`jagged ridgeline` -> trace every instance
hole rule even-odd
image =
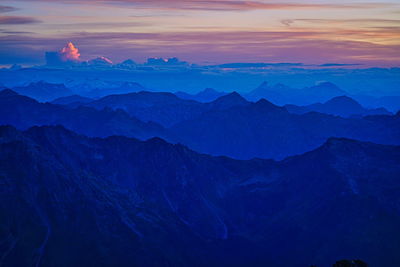
[[[24,132],[9,126],[1,126],[0,131],[0,195],[1,263],[5,266],[233,266],[329,266],[341,258],[359,258],[374,266],[394,266],[399,263],[398,244],[400,237],[399,193],[400,147],[374,144],[333,137],[313,151],[281,161],[259,159],[242,161],[199,154],[181,145],[170,144],[158,138],[142,141],[126,137],[90,138],[76,134],[60,126],[31,128]],[[360,265],[334,265],[339,266],[364,266]]]

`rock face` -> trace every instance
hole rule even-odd
[[[344,139],[330,139],[322,146],[313,151],[278,162],[267,160],[238,161],[223,157],[215,157],[198,154],[181,145],[172,145],[158,138],[142,141],[125,137],[91,138],[80,136],[61,127],[35,127],[23,132],[4,125],[0,130],[0,236],[1,264],[5,266],[116,266],[233,266],[327,266],[342,258],[361,258],[373,266],[398,266],[400,262],[398,250],[400,215],[400,147],[380,145]]]

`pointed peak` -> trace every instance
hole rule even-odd
[[[248,101],[238,93],[236,91],[232,91],[234,92],[229,93],[218,98],[213,102],[231,101],[235,101],[246,102]]]
[[[7,96],[13,96],[20,95],[14,91],[10,89],[5,89],[0,91],[0,96],[4,97]]]
[[[351,107],[362,108],[361,103],[360,105],[357,101],[350,97],[344,95],[342,96],[338,96],[331,99],[326,102],[325,105],[332,105],[344,107]]]
[[[357,103],[358,105],[358,102],[352,98],[345,95],[341,95],[343,96],[338,96],[333,98],[326,102],[346,102]]]
[[[218,98],[212,102],[211,103],[214,107],[225,108],[229,108],[235,106],[241,106],[249,104],[249,102],[243,97],[238,93],[235,91],[234,91],[230,93],[222,96]]]
[[[153,137],[145,141],[145,143],[155,146],[162,146],[169,145],[169,143],[163,139],[159,137]]]
[[[286,111],[286,109],[278,106],[269,101],[264,98],[261,98],[261,99],[254,103],[254,107],[259,108],[257,109],[270,110],[282,110]]]
[[[229,97],[229,95],[232,96],[238,97],[242,97],[238,92],[234,91],[232,91],[232,92],[227,94]]]
[[[269,106],[277,106],[275,105],[269,101],[264,98],[262,98],[256,102],[254,103],[257,105],[264,106],[268,105]]]

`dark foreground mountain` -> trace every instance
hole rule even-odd
[[[35,127],[22,133],[11,127],[0,127],[0,249],[2,266],[244,266],[329,266],[339,259],[362,259],[372,266],[399,267],[400,213],[400,147],[379,145],[344,139],[330,139],[322,146],[314,151],[279,162],[264,160],[238,161],[223,157],[214,157],[198,154],[180,145],[171,145],[160,139],[152,139],[144,142],[124,137],[90,138],[77,135],[60,127]]]
[[[33,126],[42,125],[61,125],[76,132],[90,136],[103,137],[117,134],[134,137],[141,139],[145,139],[156,136],[166,136],[165,131],[162,126],[152,122],[145,123],[121,110],[116,110],[106,109],[98,110],[93,108],[81,106],[76,108],[71,108],[64,106],[47,103],[40,103],[33,99],[25,96],[20,95],[11,90],[0,91],[0,124],[9,124],[21,129],[25,129]]]
[[[400,144],[400,116],[370,116],[362,118],[345,118],[314,112],[299,115],[288,112],[285,108],[277,106],[264,99],[255,103],[223,109],[208,111],[193,119],[179,123],[170,129],[178,137],[180,142],[199,152],[215,155],[225,155],[240,159],[249,159],[255,157],[281,159],[289,155],[300,154],[314,149],[322,144],[330,137],[343,137],[384,144]]]
[[[318,103],[305,106],[285,105],[285,107],[289,112],[297,114],[302,114],[313,111],[328,114],[340,116],[345,117],[350,117],[374,115],[391,115],[391,113],[384,108],[380,108],[370,109],[365,108],[353,99],[347,96],[339,96],[335,97],[324,103]]]

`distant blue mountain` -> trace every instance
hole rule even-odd
[[[13,87],[13,91],[23,95],[28,96],[37,100],[43,102],[51,101],[57,98],[62,97],[69,96],[73,94],[71,90],[67,88],[64,84],[57,84],[40,81],[38,82],[33,82],[25,86],[21,86]]]
[[[207,111],[217,109],[224,109],[236,106],[241,106],[250,103],[237,93],[235,92],[225,95],[225,94],[212,102],[206,103],[202,103],[192,100],[183,99],[171,93],[161,92],[156,92],[140,91],[142,92],[117,95],[110,95],[86,104],[86,106],[102,109],[106,107],[114,109],[122,109],[143,121],[154,121],[166,127],[170,127],[180,122],[195,118]]]
[[[181,92],[181,91],[175,93],[178,97],[184,99],[193,100],[204,103],[213,101],[222,96],[228,93],[224,92],[219,92],[214,89],[210,88],[206,88],[205,90],[201,91],[196,94],[190,94],[185,92]]]
[[[329,266],[341,258],[360,258],[372,266],[399,266],[400,260],[397,244],[400,237],[399,193],[400,181],[400,147],[379,145],[346,139],[331,138],[316,150],[278,162],[267,160],[238,161],[223,157],[214,157],[198,154],[181,145],[172,145],[156,137],[147,141],[115,136],[104,139],[80,136],[61,127],[35,127],[23,132],[3,125],[0,129],[0,219],[2,259],[3,266],[270,266]],[[266,101],[256,104],[266,109],[271,108]]]
[[[314,112],[299,115],[288,112],[286,108],[277,106],[266,100],[262,99],[255,103],[249,102],[235,92],[225,95],[210,103],[202,103],[190,100],[183,100],[171,93],[142,92],[123,95],[111,95],[88,103],[78,107],[39,103],[34,100],[11,91],[0,91],[0,124],[10,124],[22,129],[37,125],[62,125],[81,134],[101,137],[113,135],[123,135],[142,139],[157,136],[166,138],[170,142],[184,144],[197,151],[214,155],[223,155],[241,159],[248,159],[256,157],[280,159],[312,150],[324,143],[329,137],[344,137],[385,144],[400,144],[400,117],[396,115],[367,116],[363,118],[345,118]]]
[[[85,105],[87,106],[102,109],[106,107],[113,109],[121,109],[134,116],[144,121],[153,121],[167,127],[200,114],[205,110],[201,103],[191,100],[184,100],[171,93],[166,93],[142,91],[140,92],[127,94],[113,95],[106,96]]]
[[[86,93],[85,92],[85,96],[93,98],[97,98],[102,97],[113,94],[125,94],[143,91],[147,89],[140,84],[135,82],[124,82],[120,83],[118,82],[114,84],[113,83],[109,83],[109,84],[114,86],[93,89]],[[79,87],[78,87],[73,88],[79,92]]]
[[[319,102],[325,102],[329,100],[334,97],[346,95],[347,93],[339,88],[335,84],[328,82],[323,82],[311,87],[306,87],[301,89],[293,88],[287,86],[283,84],[277,84],[271,87],[266,81],[258,87],[244,96],[251,101],[256,101],[262,98],[265,98],[278,105],[292,104],[301,105],[307,105]]]
[[[116,110],[106,109],[98,110],[93,108],[81,106],[76,108],[47,103],[40,103],[33,99],[25,96],[20,95],[11,90],[4,90],[0,92],[0,125],[12,125],[20,129],[24,129],[38,125],[61,125],[76,132],[90,136],[104,137],[114,135],[122,135],[145,139],[155,136],[165,136],[165,131],[163,127],[153,122],[144,122],[132,116],[121,110]]]
[[[199,152],[215,155],[225,155],[240,159],[248,159],[256,157],[281,159],[290,155],[300,154],[320,146],[330,137],[344,137],[385,144],[400,144],[400,117],[387,115],[369,116],[362,118],[343,118],[322,113],[312,112],[300,115],[289,113],[286,108],[277,106],[266,100],[262,99],[255,103],[223,109],[213,109],[203,113],[199,116],[179,123],[170,128],[173,134],[178,137],[178,141]]]
[[[392,96],[374,97],[366,95],[354,95],[353,97],[363,105],[370,108],[379,108],[383,107],[388,110],[395,113],[399,111],[400,109],[400,96]]]
[[[93,101],[94,99],[77,95],[70,95],[72,96],[67,96],[58,98],[50,102],[53,104],[65,105],[70,106],[77,106],[85,104]]]
[[[313,111],[328,114],[336,115],[344,117],[360,116],[375,115],[391,115],[391,113],[384,108],[368,109],[365,108],[353,99],[347,96],[339,96],[334,98],[324,103],[318,103],[305,106],[285,105],[285,107],[289,112],[298,114],[302,114]]]

